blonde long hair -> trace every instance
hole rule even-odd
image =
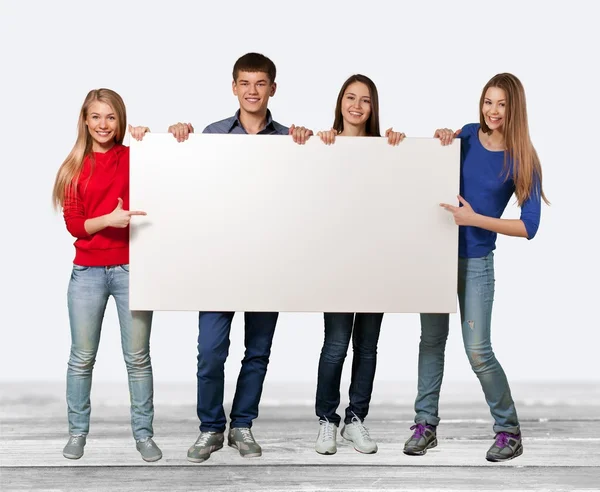
[[[529,131],[524,87],[517,77],[509,73],[500,73],[491,78],[484,87],[481,95],[479,108],[481,130],[489,135],[492,131],[485,122],[482,110],[487,90],[491,87],[502,89],[506,95],[506,112],[504,120],[503,131],[506,149],[505,158],[505,171],[508,178],[510,172],[507,156],[511,158],[513,169],[513,179],[515,183],[515,193],[519,207],[534,193],[541,197],[545,203],[549,204],[542,187],[542,172],[539,157],[531,141]]]
[[[56,209],[63,208],[66,198],[76,195],[77,186],[85,157],[92,154],[92,148],[93,140],[87,128],[86,121],[90,105],[97,101],[108,104],[115,114],[117,121],[117,128],[115,138],[115,144],[122,144],[126,131],[126,109],[121,96],[112,90],[104,88],[91,90],[86,96],[80,112],[77,128],[77,138],[73,148],[58,170],[53,188],[52,199],[53,204]]]

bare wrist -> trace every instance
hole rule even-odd
[[[474,213],[472,222],[473,222],[472,226],[478,227],[482,227],[483,218],[484,218],[481,214],[475,213]]]

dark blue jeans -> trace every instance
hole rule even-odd
[[[224,365],[228,355],[230,340],[229,336],[234,312],[199,312],[197,383],[197,411],[201,431],[225,432],[226,418],[223,406],[224,392]],[[252,421],[258,416],[258,409],[270,355],[272,341],[279,313],[247,313],[245,315],[245,353],[241,366],[230,416],[230,427],[252,427]]]
[[[367,417],[376,369],[377,347],[383,315],[382,313],[324,313],[325,327],[325,337],[319,363],[315,410],[317,416],[321,419],[326,419],[338,426],[342,418],[336,413],[340,402],[340,385],[343,366],[351,338],[353,345],[353,358],[351,380],[349,391],[349,405],[346,409],[344,423],[349,424],[355,415],[362,421]]]

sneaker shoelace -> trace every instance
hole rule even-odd
[[[253,437],[249,428],[240,428],[239,430],[242,435],[243,441],[246,443],[254,443],[254,441]]]
[[[362,438],[365,440],[371,440],[368,430],[366,427],[359,418],[355,415],[352,419],[352,423],[357,427],[360,433]]]
[[[141,445],[142,444],[147,448],[153,448],[153,444],[152,440],[148,438],[148,439],[144,440],[146,441],[141,441]]]
[[[496,446],[499,448],[503,448],[507,446],[508,446],[510,437],[514,437],[514,435],[506,432],[501,432],[496,435]]]
[[[70,444],[73,445],[77,445],[79,441],[79,439],[83,436],[73,436],[72,435]]]
[[[202,432],[195,444],[195,447],[202,447],[206,446],[207,443],[213,433],[209,432]]]
[[[326,419],[322,419],[319,421],[323,431],[321,435],[322,435],[322,440],[324,441],[329,440],[333,440],[333,436],[334,424],[330,422]]]
[[[418,440],[422,438],[424,434],[426,429],[425,425],[419,423],[414,425],[410,427],[410,430],[414,430],[414,432],[412,438]]]

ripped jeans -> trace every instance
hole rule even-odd
[[[491,319],[494,294],[494,269],[493,252],[482,258],[458,258],[458,297],[460,309],[463,340],[466,353],[472,368],[479,380],[494,421],[494,432],[519,433],[519,422],[506,376],[491,347]],[[418,378],[418,393],[415,403],[415,422],[437,426],[440,420],[438,416],[439,395],[443,377],[444,365],[444,352],[449,329],[449,314],[421,314],[421,339],[419,347]]]

